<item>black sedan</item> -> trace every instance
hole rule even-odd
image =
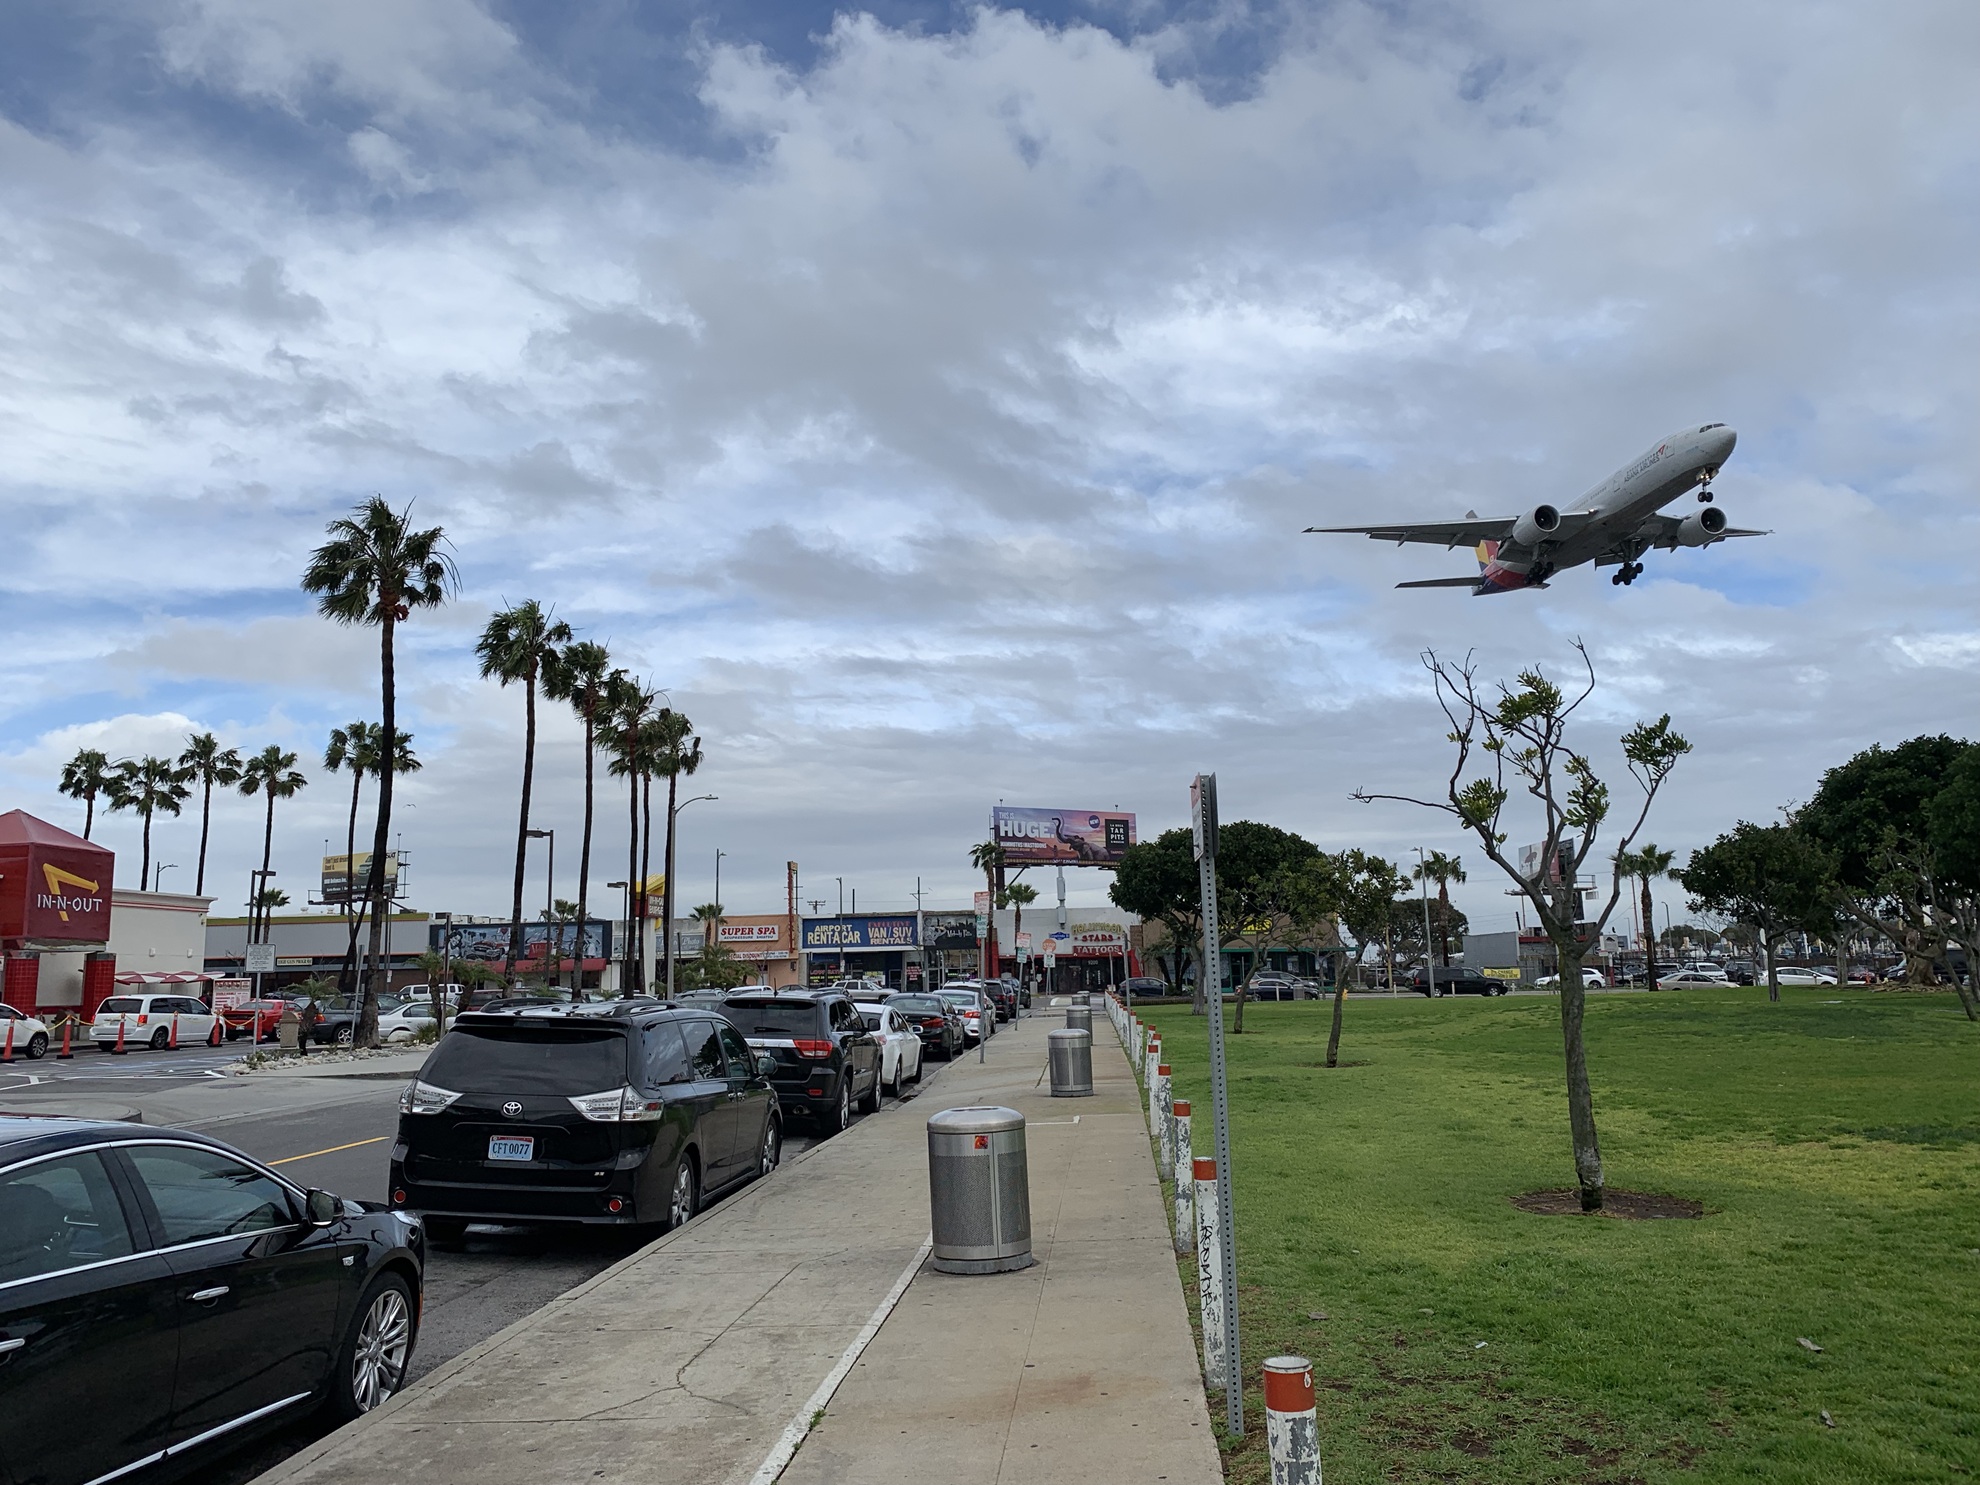
[[[885,1003],[898,1012],[920,1035],[925,1053],[939,1054],[946,1062],[959,1054],[966,1042],[961,1015],[953,1005],[937,995],[908,992],[890,996]]]
[[[416,1220],[296,1185],[218,1141],[190,1133],[80,1120],[0,1115],[0,1476],[37,1485],[81,1485],[146,1470],[175,1475],[263,1430],[291,1427],[319,1408],[341,1423],[374,1408],[399,1388],[417,1337],[426,1237]]]

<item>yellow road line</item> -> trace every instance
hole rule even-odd
[[[391,1136],[380,1136],[267,1162],[271,1166],[278,1166],[320,1156],[365,1146],[391,1138]]]

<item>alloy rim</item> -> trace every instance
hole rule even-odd
[[[842,1089],[837,1112],[837,1129],[842,1132],[849,1128],[851,1120],[851,1096],[848,1082],[842,1081]]]
[[[671,1224],[677,1227],[685,1223],[692,1216],[693,1178],[692,1167],[684,1157],[677,1171],[672,1200],[671,1215]]]
[[[366,1314],[359,1336],[353,1363],[352,1392],[358,1410],[365,1413],[388,1399],[401,1383],[411,1338],[410,1312],[403,1294],[395,1287],[388,1287],[376,1297]]]
[[[767,1122],[761,1158],[761,1174],[766,1176],[774,1171],[778,1163],[780,1154],[780,1139],[778,1126],[774,1120]]]

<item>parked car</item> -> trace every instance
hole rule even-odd
[[[1252,974],[1247,983],[1247,997],[1256,1000],[1291,1000],[1297,998],[1298,979],[1289,973],[1281,971],[1263,970]]]
[[[1656,984],[1650,987],[1654,990],[1676,989],[1703,986],[1725,986],[1731,983],[1722,973],[1712,973],[1696,969],[1687,969],[1660,976]]]
[[[1838,983],[1833,970],[1799,966],[1781,965],[1776,967],[1777,983],[1784,985],[1817,986],[1833,986]]]
[[[1172,991],[1167,981],[1159,978],[1142,976],[1133,976],[1124,981],[1121,988],[1136,997],[1151,996],[1168,996]]]
[[[113,1050],[122,1026],[126,1048],[148,1047],[165,1051],[175,1039],[179,1045],[198,1045],[211,1041],[218,1020],[203,1002],[187,995],[114,995],[101,1002],[89,1030],[90,1039],[101,1050]]]
[[[906,1084],[920,1082],[922,1062],[922,1042],[918,1031],[905,1016],[883,1003],[856,1002],[855,1007],[869,1031],[878,1041],[880,1050],[881,1083],[883,1090],[899,1098]]]
[[[751,1051],[733,1025],[711,1010],[604,1001],[553,1014],[535,1010],[463,1012],[404,1093],[390,1168],[391,1205],[419,1211],[434,1242],[456,1242],[473,1221],[672,1227],[691,1219],[709,1196],[773,1170],[780,1161],[783,1124],[771,1083],[772,1058]]]
[[[316,1017],[310,1026],[310,1040],[319,1043],[351,1046],[354,1039],[356,1016],[356,996],[337,994],[316,1000]],[[397,1009],[404,1003],[397,994],[389,993],[377,996],[378,1014],[382,1016]]]
[[[1727,980],[1732,983],[1752,986],[1756,980],[1755,964],[1751,961],[1744,959],[1729,959],[1724,962],[1723,967]]]
[[[320,1405],[340,1422],[371,1410],[399,1389],[417,1339],[426,1245],[419,1223],[407,1216],[302,1187],[217,1140],[188,1132],[123,1123],[25,1117],[0,1122],[0,1468],[47,1485],[181,1473],[263,1431],[295,1430]]]
[[[1653,963],[1650,976],[1646,974],[1641,964],[1637,964],[1628,969],[1621,979],[1623,983],[1633,986],[1642,986],[1679,972],[1682,967],[1674,962],[1658,960]]]
[[[994,1032],[994,1015],[989,1009],[986,997],[980,989],[951,981],[936,993],[939,997],[955,1006],[962,1020],[966,1044],[973,1044]]]
[[[961,1051],[966,1041],[962,1018],[956,1006],[939,995],[905,992],[888,997],[886,1004],[903,1017],[918,1034],[925,1054],[934,1053],[948,1061]]]
[[[1437,996],[1471,994],[1486,996],[1505,995],[1510,987],[1509,982],[1490,978],[1456,966],[1447,968],[1439,967],[1436,972],[1434,992]],[[1412,980],[1412,988],[1427,996],[1432,993],[1427,979],[1420,971]]]
[[[223,1025],[226,1039],[233,1040],[246,1036],[255,1042],[274,1039],[278,1032],[280,1018],[291,1002],[277,997],[240,1002],[221,1009],[218,1013]]]
[[[7,1032],[11,1031],[12,1037],[11,1044],[13,1055],[33,1060],[42,1058],[48,1050],[50,1038],[45,1022],[11,1005],[0,1004],[0,1046],[5,1046]]]
[[[1584,988],[1607,988],[1610,982],[1601,970],[1591,966],[1583,966],[1581,973]],[[1561,981],[1558,972],[1540,977],[1534,981],[1536,987],[1547,988],[1557,987]]]
[[[880,1047],[851,1001],[842,991],[760,991],[732,994],[719,1007],[753,1049],[769,1055],[773,1064],[768,1075],[785,1112],[810,1116],[834,1134],[850,1126],[853,1112],[877,1111],[881,1097]]]
[[[437,1028],[438,1024],[430,1001],[409,1001],[389,1012],[381,1012],[378,1018],[378,1031],[381,1044],[413,1042],[424,1031]]]
[[[1018,1009],[1018,998],[1015,986],[999,978],[983,982],[982,988],[991,1001],[996,1022],[1004,1022],[1013,1019]]]

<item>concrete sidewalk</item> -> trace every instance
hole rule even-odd
[[[866,1120],[459,1357],[369,1416],[306,1449],[263,1478],[264,1482],[421,1480],[422,1485],[552,1485],[557,1482],[711,1485],[767,1480],[765,1461],[896,1290],[908,1287],[782,1478],[807,1481],[1175,1480],[1210,1485],[1221,1477],[1147,1139],[1125,1060],[1110,1037],[1095,1040],[1097,1098],[1053,1101],[1042,1087],[1046,1032],[1061,1019],[1041,1014],[993,1037],[984,1066],[971,1054],[940,1071],[920,1097]],[[941,1107],[1005,1103],[1027,1113],[1036,1267],[1021,1274],[965,1279],[917,1268],[929,1225],[924,1121]]]

